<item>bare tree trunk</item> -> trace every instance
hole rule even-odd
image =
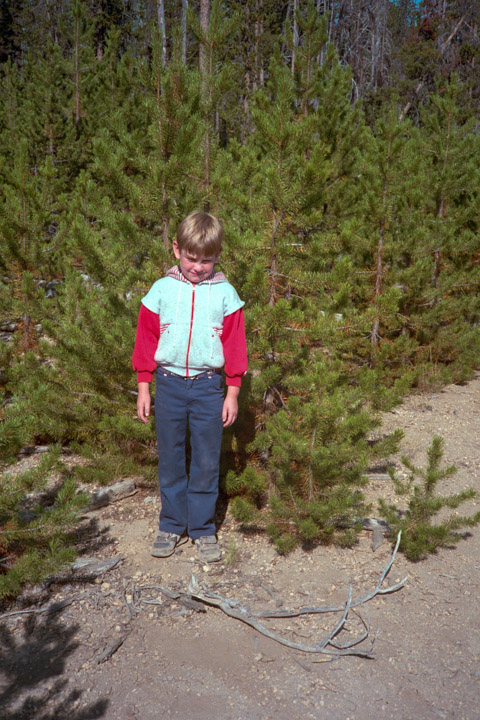
[[[163,161],[168,162],[168,151],[165,146],[164,137],[164,119],[165,115],[164,102],[164,98],[162,86],[162,72],[156,63],[155,66],[156,73],[155,78],[155,94],[158,129],[158,145],[161,150]],[[170,218],[169,213],[167,185],[163,177],[161,184],[162,210],[162,238],[165,249],[169,250],[169,238]]]
[[[256,78],[259,87],[263,87],[265,82],[264,60],[259,50],[259,43],[264,31],[264,23],[263,0],[259,0],[256,4],[257,20],[255,31],[256,42],[255,45],[255,51],[257,56],[256,63]]]
[[[442,177],[444,177],[448,161],[449,161],[452,120],[452,112],[450,111],[448,118],[447,135],[443,159]],[[434,251],[434,267],[432,277],[432,283],[434,287],[437,287],[438,279],[440,274],[441,250],[437,247]],[[440,221],[444,219],[445,211],[445,205],[446,199],[444,186],[441,189],[437,211],[437,217]]]
[[[75,13],[74,40],[74,72],[75,78],[74,82],[75,88],[75,124],[78,128],[80,121],[81,113],[80,102],[80,68],[79,47],[80,21],[78,7]]]
[[[272,252],[271,254],[270,277],[270,283],[268,304],[272,307],[276,305],[277,300],[276,285],[276,279],[278,275],[278,259],[275,248],[275,243],[273,239],[271,247]]]
[[[254,45],[254,67],[253,80],[252,85],[254,90],[258,89],[259,81],[259,69],[260,71],[259,62],[259,43],[260,31],[259,8],[259,4],[258,1],[255,5],[255,11],[254,38],[255,38]]]
[[[188,4],[188,0],[182,0],[182,12],[181,16],[182,32],[182,61],[186,66],[187,60],[187,18]]]
[[[166,188],[165,183],[162,183],[162,213],[163,217],[162,222],[162,238],[165,249],[168,250],[170,245],[169,241],[169,237],[170,219],[168,212],[168,197]]]
[[[209,114],[211,111],[211,75],[213,71],[213,63],[212,48],[204,41],[208,34],[209,27],[210,7],[210,0],[200,0],[200,25],[205,39],[200,43],[199,54],[199,66],[201,75],[202,93],[202,99],[206,109],[205,117],[206,121],[206,128],[204,142],[204,188],[206,192],[210,186],[210,121]],[[208,200],[204,204],[204,209],[208,212],[209,206]]]
[[[334,32],[335,10],[335,0],[331,0],[331,8],[329,7],[328,9],[330,13],[328,24],[328,40],[331,44],[334,39]]]
[[[273,217],[273,224],[270,248],[270,269],[269,276],[270,274],[269,295],[268,304],[271,306],[275,306],[277,301],[277,290],[276,286],[278,275],[278,257],[276,243],[276,239],[278,228],[281,222],[282,216],[281,214],[277,217],[274,210]]]
[[[162,59],[162,66],[166,68],[167,58],[166,33],[165,19],[165,15],[164,0],[157,0],[157,13],[158,25],[161,39],[162,47],[162,51],[161,55]]]
[[[203,33],[207,35],[209,26],[210,4],[210,0],[200,0],[200,25]],[[205,79],[206,77],[208,64],[207,59],[207,52],[205,43],[201,41],[199,49],[199,67],[203,83],[205,83]]]
[[[49,147],[49,153],[52,159],[52,161],[55,165],[54,151],[54,147],[53,124],[53,119],[52,115],[50,115],[49,122],[47,130],[48,141]]]
[[[376,57],[375,48],[376,43],[375,32],[373,28],[370,33],[371,37],[371,56],[370,79],[370,85],[374,87],[376,73],[375,72]]]
[[[417,86],[414,92],[413,99],[406,104],[399,116],[399,120],[401,121],[403,120],[410,109],[414,99],[415,99],[421,90],[425,82],[421,81],[417,84]]]
[[[384,178],[382,194],[382,208],[379,226],[379,234],[377,246],[376,268],[375,273],[374,301],[377,306],[377,314],[373,324],[370,336],[371,345],[377,346],[380,338],[380,320],[378,308],[379,299],[381,295],[383,287],[383,280],[384,270],[383,266],[384,250],[384,242],[385,230],[387,222],[387,197],[389,186],[388,173]],[[386,174],[391,162],[390,156],[392,139],[390,134],[387,147]]]
[[[250,73],[248,69],[247,69],[244,76],[245,91],[243,103],[244,109],[244,115],[248,118],[250,115],[249,100],[249,96],[251,88],[251,84]]]
[[[384,238],[385,220],[383,216],[379,228],[379,236],[377,246],[376,273],[375,278],[375,287],[374,291],[375,301],[377,305],[382,291],[383,281],[383,260]],[[372,327],[370,338],[372,345],[377,346],[379,341],[380,336],[379,334],[380,320],[377,309],[377,314]],[[385,185],[384,196],[386,195],[386,187]]]
[[[46,0],[45,4],[46,10],[46,16],[47,26],[51,29],[52,37],[53,42],[56,42],[56,25],[55,27],[52,21],[51,8],[51,0]]]
[[[292,20],[293,38],[293,43],[291,65],[291,71],[292,77],[294,76],[296,56],[296,48],[298,44],[298,31],[296,15],[298,6],[298,0],[293,0],[293,16]]]
[[[316,434],[317,430],[317,425],[315,425],[313,430],[312,435],[310,446],[310,458],[308,474],[308,488],[309,486],[308,495],[308,500],[313,501],[315,496],[314,495],[313,470],[312,457],[315,447]]]
[[[380,61],[379,76],[379,81],[383,84],[384,73],[385,65],[385,52],[387,29],[387,20],[385,10],[385,2],[382,9],[382,16],[381,39]]]

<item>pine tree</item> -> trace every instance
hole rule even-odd
[[[416,467],[406,456],[402,457],[402,462],[410,472],[408,480],[404,482],[391,471],[390,473],[397,495],[406,497],[408,501],[406,510],[399,510],[395,505],[389,506],[383,499],[379,499],[379,512],[390,526],[392,536],[396,538],[400,530],[402,534],[399,548],[410,560],[417,561],[441,547],[450,547],[464,537],[459,531],[461,528],[473,527],[480,523],[480,511],[467,516],[461,516],[455,513],[445,516],[441,511],[447,508],[455,509],[468,500],[474,498],[477,494],[472,488],[448,495],[437,495],[437,485],[455,474],[458,469],[453,465],[441,468],[444,449],[444,443],[441,437],[435,435],[427,452],[427,465],[425,469]],[[419,483],[414,482],[419,479]]]
[[[78,520],[78,513],[87,503],[86,495],[78,494],[74,484],[60,458],[60,446],[53,446],[42,458],[36,467],[16,475],[4,473],[0,498],[0,550],[5,559],[0,577],[0,599],[16,595],[25,583],[41,581],[50,574],[57,572],[75,558],[73,531]]]
[[[232,68],[231,63],[221,63],[228,40],[233,36],[239,23],[239,18],[235,13],[228,17],[220,0],[213,0],[212,4],[207,0],[202,0],[200,7],[200,19],[190,14],[190,25],[199,43],[200,101],[202,112],[202,118],[205,130],[203,142],[203,177],[204,207],[208,210],[212,198],[211,191],[211,180],[212,172],[215,166],[215,156],[218,143],[220,128],[220,118],[229,116],[224,111],[224,99],[228,89],[232,87]]]
[[[42,323],[44,336],[38,350],[40,362],[29,358],[28,372],[22,380],[20,372],[11,380],[19,382],[22,394],[29,397],[30,416],[36,419],[36,432],[49,439],[76,447],[91,459],[89,465],[76,472],[84,478],[107,481],[121,474],[143,474],[153,478],[153,428],[141,426],[135,418],[135,380],[130,363],[140,299],[171,263],[169,243],[174,227],[201,198],[199,177],[201,124],[198,120],[198,94],[195,83],[196,77],[175,57],[165,69],[155,61],[150,71],[142,71],[146,83],[141,126],[137,122],[139,108],[129,102],[109,119],[109,123],[93,141],[94,158],[89,171],[80,173],[70,204],[67,222],[70,226],[56,303]]]
[[[375,406],[388,407],[398,400],[398,393],[405,393],[415,380],[414,368],[418,343],[412,331],[405,265],[409,264],[413,245],[417,248],[417,230],[411,220],[413,199],[418,200],[418,166],[409,122],[398,120],[397,103],[393,101],[385,106],[373,130],[369,132],[365,148],[358,155],[357,175],[355,179],[355,215],[342,224],[342,245],[347,267],[350,265],[352,279],[349,305],[345,313],[345,322],[350,329],[345,348],[356,368],[355,375]]]
[[[77,171],[78,153],[76,142],[76,131],[72,116],[68,111],[73,99],[71,83],[68,74],[68,64],[62,55],[60,45],[50,42],[41,54],[32,51],[28,56],[23,69],[25,87],[17,108],[17,134],[27,139],[30,158],[33,168],[44,161],[47,156],[51,159],[52,165],[58,168],[58,176],[67,179]]]
[[[7,163],[12,161],[14,151],[17,146],[20,137],[21,127],[18,115],[18,107],[24,88],[24,80],[16,65],[9,60],[2,65],[0,76],[0,136],[2,151],[2,161]]]
[[[40,166],[31,168],[27,139],[23,139],[17,147],[12,167],[4,166],[1,172],[4,192],[0,208],[0,230],[3,240],[0,250],[0,265],[8,291],[6,301],[2,308],[4,320],[14,320],[17,324],[17,347],[20,354],[27,352],[36,346],[36,334],[35,325],[41,321],[40,302],[46,291],[53,292],[52,283],[56,280],[59,257],[54,237],[57,228],[56,219],[58,199],[54,197],[57,188],[54,169],[49,158]]]
[[[361,392],[350,385],[349,374],[342,367],[338,329],[341,305],[345,302],[345,287],[336,294],[330,282],[336,246],[333,230],[341,212],[349,216],[347,179],[355,167],[355,145],[361,144],[362,128],[359,110],[350,106],[347,74],[342,72],[331,51],[326,51],[324,65],[317,66],[317,58],[326,38],[311,8],[308,17],[300,22],[305,45],[298,45],[294,78],[278,53],[271,62],[266,90],[258,93],[251,111],[256,130],[246,148],[230,146],[237,169],[233,188],[223,183],[222,189],[234,204],[234,219],[227,228],[237,254],[240,246],[244,255],[236,272],[245,296],[250,299],[247,314],[251,358],[255,366],[251,390],[257,413],[256,423],[260,430],[247,450],[250,454],[245,471],[227,474],[226,491],[240,496],[232,502],[232,512],[244,523],[267,522],[268,531],[281,552],[287,551],[300,541],[325,542],[332,539],[349,543],[355,539],[355,518],[362,514],[361,478],[369,456],[366,438],[376,421],[364,408]],[[255,510],[269,502],[266,517]],[[241,193],[249,183],[249,193]]]
[[[440,374],[443,380],[463,380],[471,376],[472,369],[476,366],[479,351],[480,335],[477,326],[480,309],[478,301],[479,293],[478,241],[479,173],[478,155],[479,149],[475,116],[465,118],[459,99],[461,88],[455,77],[451,82],[440,84],[438,91],[422,114],[422,128],[418,130],[417,141],[422,162],[424,198],[423,209],[423,246],[415,271],[423,286],[417,296],[416,306],[412,310],[412,321],[419,329],[418,336],[423,349],[423,359],[430,367],[426,375],[438,376],[437,367],[444,366]]]

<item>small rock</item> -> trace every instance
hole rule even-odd
[[[384,540],[384,536],[382,531],[380,527],[374,527],[372,534],[371,547],[373,551],[376,551],[382,544]]]

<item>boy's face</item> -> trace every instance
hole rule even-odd
[[[218,260],[219,255],[208,257],[198,256],[185,249],[180,250],[177,241],[173,241],[173,248],[175,256],[179,262],[183,275],[191,282],[195,284],[203,281],[211,274],[215,264]]]

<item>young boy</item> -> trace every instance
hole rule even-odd
[[[173,250],[179,264],[168,271],[165,277],[157,281],[142,300],[132,364],[137,373],[138,388],[137,413],[142,422],[148,422],[151,404],[149,385],[156,372],[155,417],[159,459],[158,471],[162,505],[160,514],[159,531],[151,550],[154,557],[167,557],[175,551],[175,547],[190,538],[196,543],[200,560],[208,562],[220,560],[221,552],[217,542],[214,517],[218,491],[219,462],[223,427],[229,427],[237,419],[241,380],[247,369],[246,343],[242,300],[221,272],[216,272],[215,265],[221,253],[224,233],[221,223],[209,213],[193,212],[179,225]],[[190,477],[187,476],[185,455],[187,428],[189,428],[191,452]],[[222,367],[226,377],[227,392],[224,397]]]

